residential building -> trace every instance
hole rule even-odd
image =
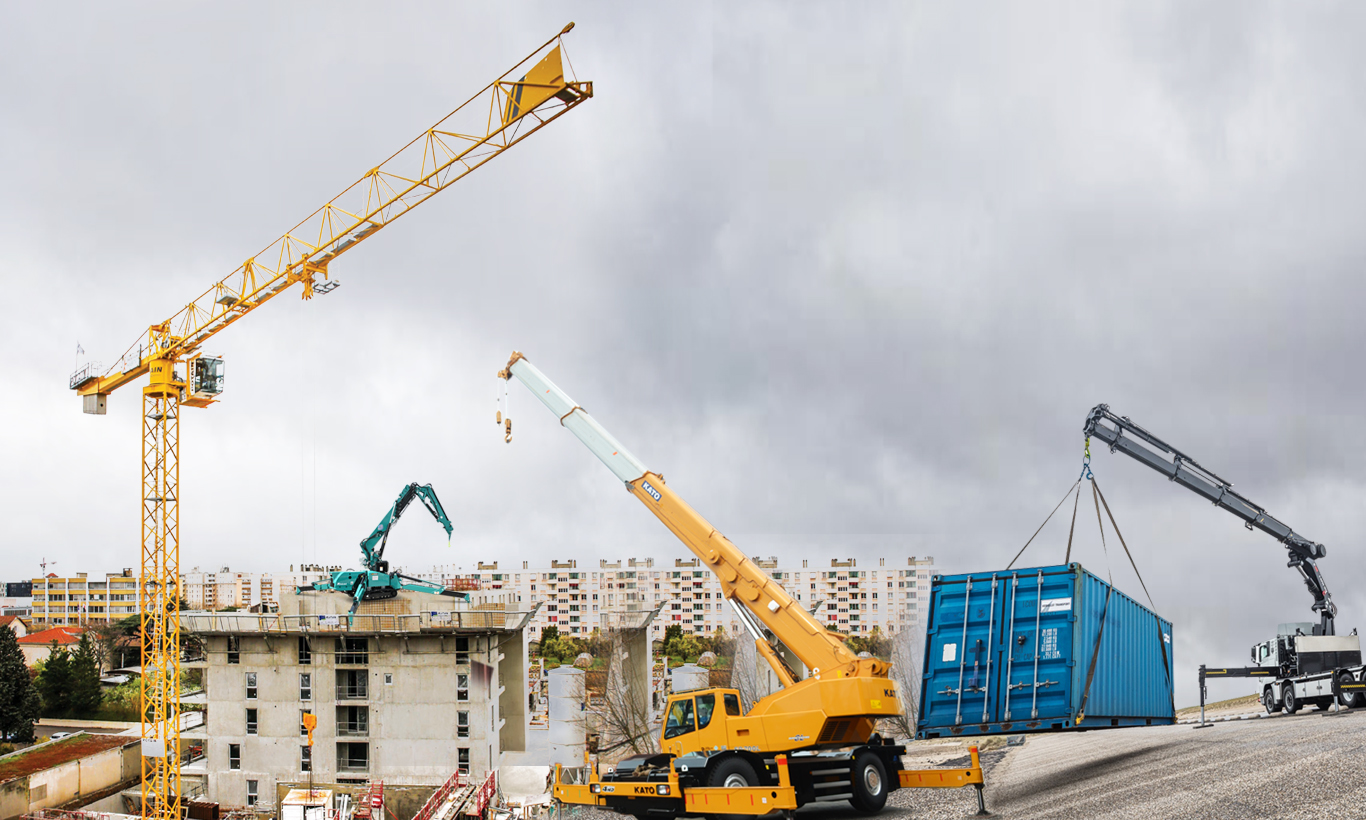
[[[60,626],[26,634],[17,641],[24,656],[26,665],[31,667],[40,661],[44,661],[51,656],[54,640],[58,647],[72,651],[79,644],[81,636],[85,630],[79,627]]]
[[[36,628],[64,625],[95,625],[119,621],[137,613],[137,578],[129,567],[118,573],[108,573],[102,578],[90,578],[87,573],[79,573],[71,577],[60,577],[54,574],[33,579],[31,624]]]
[[[449,597],[402,591],[396,598],[361,603],[352,616],[349,597],[329,592],[282,596],[277,611],[256,614],[188,612],[181,615],[182,630],[202,637],[207,657],[181,666],[205,668],[206,725],[182,734],[183,744],[204,746],[206,759],[183,768],[182,777],[203,781],[208,800],[231,805],[251,805],[252,796],[277,794],[277,786],[310,782],[343,784],[382,780],[386,785],[438,786],[458,770],[477,778],[498,765],[501,752],[525,750],[524,629],[528,613],[472,606]],[[302,717],[308,712],[317,717],[310,748]]]
[[[659,640],[669,625],[680,625],[686,633],[713,633],[719,628],[738,633],[742,627],[729,603],[724,601],[718,578],[696,558],[675,558],[670,565],[647,558],[597,562],[598,566],[581,569],[577,560],[552,561],[549,567],[531,567],[523,561],[520,569],[501,569],[498,562],[479,562],[472,571],[451,565],[438,566],[420,577],[443,583],[449,588],[505,597],[511,606],[528,609],[540,605],[527,627],[528,637],[535,641],[547,626],[554,625],[562,635],[584,636],[603,626],[608,613],[643,612],[663,607],[650,626],[652,637]],[[869,635],[875,627],[885,634],[894,633],[918,621],[934,569],[933,557],[909,557],[903,566],[897,558],[873,558],[860,567],[857,559],[830,559],[828,568],[806,559],[788,563],[773,557],[752,559],[829,628],[852,635]]]
[[[13,615],[0,615],[0,627],[9,627],[18,639],[27,636],[30,632],[28,623],[24,618]]]

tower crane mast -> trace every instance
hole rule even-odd
[[[141,560],[138,586],[142,641],[142,817],[175,820],[181,819],[179,700],[179,514],[180,406],[205,407],[217,401],[224,388],[223,359],[205,354],[203,347],[212,337],[299,283],[304,300],[337,287],[328,270],[333,261],[386,226],[593,96],[592,82],[565,76],[562,37],[574,27],[572,23],[333,198],[163,321],[150,325],[107,370],[90,363],[72,375],[68,386],[82,397],[84,413],[104,415],[109,393],[144,378],[142,419]]]

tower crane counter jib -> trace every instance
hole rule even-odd
[[[561,783],[557,771],[555,797],[562,802],[605,806],[621,813],[663,817],[684,814],[764,814],[774,810],[790,810],[811,802],[847,801],[865,814],[880,811],[889,792],[901,787],[977,787],[980,804],[982,777],[974,749],[971,768],[952,770],[903,771],[900,757],[906,750],[876,733],[877,721],[902,713],[888,662],[875,658],[859,658],[738,548],[676,494],[658,473],[649,470],[599,423],[519,353],[515,352],[498,377],[522,382],[633,494],[718,577],[724,595],[778,678],[782,688],[756,702],[747,714],[741,714],[739,692],[725,688],[674,693],[667,700],[659,752],[620,760],[613,771],[579,785]],[[765,635],[765,629],[801,662],[810,675],[802,680],[789,669]]]

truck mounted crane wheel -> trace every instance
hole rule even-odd
[[[1295,714],[1299,709],[1301,705],[1298,700],[1292,683],[1286,682],[1283,686],[1283,691],[1282,698],[1284,706],[1284,711],[1288,714]]]
[[[851,773],[852,779],[853,797],[849,802],[854,809],[865,814],[875,814],[881,811],[886,802],[888,793],[886,768],[878,755],[868,751],[863,751],[855,758]]]
[[[1273,687],[1269,686],[1264,688],[1262,695],[1262,702],[1266,712],[1269,715],[1277,713],[1281,711],[1281,706],[1276,700]]]
[[[729,757],[719,762],[709,773],[708,784],[713,787],[736,788],[750,787],[760,785],[758,777],[754,768],[748,761],[740,757]]]
[[[1352,708],[1366,705],[1366,696],[1359,692],[1354,692],[1342,691],[1339,695],[1339,701],[1344,708]],[[1349,670],[1341,670],[1338,674],[1337,679],[1340,685],[1350,684],[1357,681]]]

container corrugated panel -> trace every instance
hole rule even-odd
[[[1170,623],[1080,566],[1073,564],[989,573],[937,576],[932,580],[917,738],[1170,724],[1175,721],[1172,684],[1174,664]]]

